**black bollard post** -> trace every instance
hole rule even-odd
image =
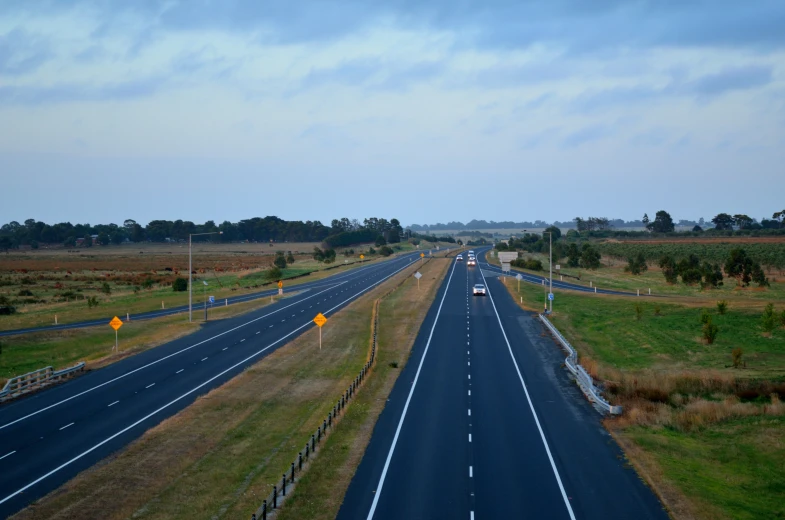
[[[328,418],[327,422],[328,426],[332,427],[332,417],[334,412],[333,410],[333,414],[329,413],[328,414]]]
[[[286,496],[286,475],[285,472],[282,476],[282,496]]]
[[[251,519],[252,520],[257,520],[256,517],[255,513],[253,513]]]
[[[303,455],[301,450],[299,453],[299,470],[302,471],[303,459]]]
[[[323,422],[322,428],[323,432],[325,432],[326,434],[327,426],[327,422],[326,418]]]
[[[321,438],[321,427],[320,425],[317,429],[317,442],[320,442]]]
[[[277,507],[277,487],[278,486],[274,485],[273,494],[273,509],[276,509]]]
[[[262,513],[262,520],[267,520],[267,499],[263,500]]]
[[[310,447],[308,443],[306,445],[305,455],[306,453],[306,461],[309,457]]]
[[[311,444],[311,451],[314,452],[315,450],[315,437],[316,436],[312,435]]]
[[[295,479],[295,464],[293,461],[291,464],[291,483],[294,483]]]

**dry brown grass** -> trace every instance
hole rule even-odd
[[[268,356],[223,386],[198,399],[192,406],[150,430],[124,450],[77,476],[59,489],[18,514],[15,518],[127,518],[131,516],[149,518],[180,518],[211,517],[244,518],[254,510],[318,424],[365,360],[369,333],[368,319],[374,300],[396,281],[394,277],[333,316],[323,330],[324,350],[315,349],[317,331],[311,330]],[[399,274],[400,278],[409,277],[414,267]],[[348,479],[353,470],[345,467]]]

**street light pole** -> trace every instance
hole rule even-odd
[[[552,265],[553,267],[552,260],[552,232],[543,231],[543,234],[548,233],[549,235],[549,295],[552,294]],[[550,306],[550,313],[552,313],[553,300],[549,299],[548,301]]]
[[[189,322],[192,322],[192,236],[198,236],[216,234],[221,234],[224,232],[220,232],[211,232],[203,233],[189,234],[189,276],[188,280],[189,294]]]

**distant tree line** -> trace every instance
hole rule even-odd
[[[369,218],[360,223],[356,220],[334,219],[331,226],[327,226],[318,221],[287,221],[274,216],[261,218],[257,217],[233,223],[228,221],[218,224],[211,220],[201,224],[180,220],[154,220],[144,226],[129,218],[121,224],[73,224],[69,222],[50,224],[29,219],[22,224],[14,221],[0,226],[0,251],[17,248],[23,245],[28,245],[35,249],[41,244],[62,244],[68,247],[119,244],[126,242],[150,242],[187,241],[190,234],[211,233],[217,234],[192,237],[194,242],[231,242],[242,241],[265,242],[324,242],[333,247],[343,246],[366,242],[373,242],[381,235],[386,243],[398,243],[405,232],[397,219]]]

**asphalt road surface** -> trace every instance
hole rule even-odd
[[[136,439],[147,430],[191,404],[198,397],[221,385],[255,362],[315,325],[311,320],[319,313],[329,316],[385,280],[419,260],[418,252],[340,274],[311,285],[298,287],[298,293],[264,308],[238,317],[208,323],[198,332],[123,360],[65,383],[0,406],[0,518],[5,518],[58,487],[80,472]]]
[[[668,519],[656,497],[626,465],[621,451],[600,423],[600,418],[562,367],[565,356],[550,338],[541,336],[542,327],[536,319],[520,310],[497,278],[463,262],[454,262],[418,335],[412,353],[389,398],[339,512],[338,519],[621,519]],[[471,287],[480,282],[489,288],[488,296],[472,296]]]

